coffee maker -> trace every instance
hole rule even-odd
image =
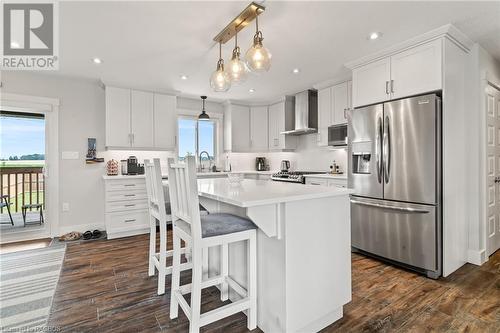
[[[266,169],[266,161],[265,157],[256,157],[256,170],[259,171],[265,171]]]
[[[138,160],[136,156],[129,156],[127,160],[127,174],[130,175],[136,175],[139,173],[138,166]]]

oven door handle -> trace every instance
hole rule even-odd
[[[365,206],[377,208],[384,209],[394,210],[402,212],[411,213],[423,214],[430,213],[430,211],[429,210],[421,209],[406,207],[402,207],[390,206],[381,204],[373,203],[366,202],[353,199],[349,199],[351,203]]]

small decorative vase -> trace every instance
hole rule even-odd
[[[119,164],[117,160],[112,159],[108,161],[106,165],[106,171],[108,176],[111,176],[118,175]]]

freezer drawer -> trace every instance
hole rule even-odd
[[[360,198],[351,196],[351,212],[352,246],[359,249],[382,257],[427,270],[434,271],[438,269],[437,215],[435,206],[410,204],[390,201]]]

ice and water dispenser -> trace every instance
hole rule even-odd
[[[370,141],[363,142],[352,142],[352,172],[355,174],[370,174],[370,164],[373,160],[372,155],[372,146]]]

